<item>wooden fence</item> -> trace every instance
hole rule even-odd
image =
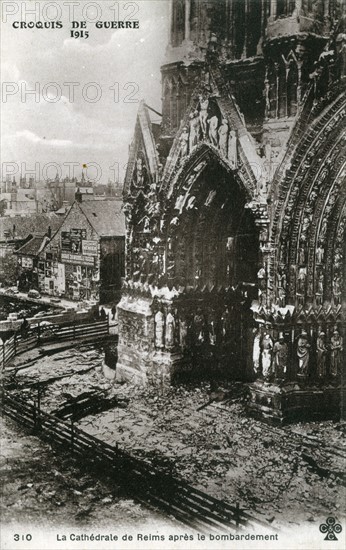
[[[73,322],[66,324],[48,324],[38,321],[36,326],[31,327],[26,330],[16,333],[0,345],[0,365],[5,368],[10,362],[13,357],[30,350],[42,344],[67,340],[76,340],[82,338],[93,340],[104,337],[109,336],[109,319],[108,317],[104,320],[82,323]]]
[[[154,466],[145,460],[134,457],[125,451],[120,449],[118,445],[112,446],[86,433],[74,425],[72,417],[69,422],[62,420],[41,410],[39,402],[27,402],[19,396],[13,396],[8,392],[2,389],[3,410],[4,414],[28,428],[42,439],[63,447],[64,451],[69,451],[75,455],[80,456],[92,466],[108,473],[115,481],[123,486],[140,501],[156,506],[185,524],[197,529],[213,531],[235,530],[247,526],[265,526],[268,530],[268,524],[248,514],[238,506],[213,497],[195,488],[172,474],[169,468]]]

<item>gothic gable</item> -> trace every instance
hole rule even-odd
[[[180,173],[185,171],[185,166],[191,163],[191,158],[200,154],[201,148],[208,148],[220,159],[220,163],[226,165],[227,169],[236,173],[251,199],[256,197],[266,175],[263,160],[257,153],[253,139],[246,128],[244,120],[234,99],[228,91],[220,76],[218,76],[219,83],[222,87],[222,94],[219,90],[220,86],[215,85],[216,77],[214,69],[214,74],[209,76],[209,85],[204,83],[194,96],[182,122],[174,141],[164,169],[162,185],[170,196]]]
[[[142,101],[139,108],[136,123],[134,137],[130,148],[129,159],[125,179],[124,190],[125,196],[132,195],[136,195],[141,192],[146,193],[152,183],[157,181],[159,169],[159,165],[155,142],[152,130],[151,120],[145,103]]]

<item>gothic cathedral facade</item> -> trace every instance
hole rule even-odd
[[[151,112],[143,101],[140,106],[130,151],[124,191],[127,266],[122,298],[118,306],[119,328],[117,378],[164,387],[176,380],[188,378],[213,380],[238,379],[250,382],[252,412],[281,419],[286,415],[336,410],[340,405],[343,357],[345,285],[346,109],[346,35],[345,2],[341,0],[174,0],[170,2],[170,34],[162,76],[162,113],[159,123],[151,121]]]

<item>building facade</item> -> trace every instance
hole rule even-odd
[[[124,244],[125,224],[121,201],[111,200],[78,202],[76,199],[57,232],[53,235],[51,240],[39,254],[38,263],[38,273],[39,289],[46,294],[66,297],[72,300],[92,299],[105,301],[117,299],[121,285],[121,278],[124,274]]]
[[[345,4],[340,0],[216,0],[175,0],[170,3],[170,37],[162,72],[162,122],[159,131],[151,124],[149,111],[143,102],[140,107],[129,158],[124,194],[127,225],[126,240],[127,260],[125,285],[119,308],[119,344],[118,377],[131,378],[141,383],[166,384],[179,373],[256,380],[251,388],[253,413],[283,418],[284,411],[314,412],[318,402],[332,409],[339,406],[344,331],[345,269],[345,119],[346,49]]]

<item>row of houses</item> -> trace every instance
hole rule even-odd
[[[120,295],[121,281],[125,271],[125,220],[121,201],[113,199],[83,201],[79,193],[63,220],[59,219],[58,227],[50,225],[42,225],[13,253],[17,258],[17,282],[19,290],[36,289],[43,293],[53,296],[65,297],[72,300],[94,299],[105,302],[117,299]]]

